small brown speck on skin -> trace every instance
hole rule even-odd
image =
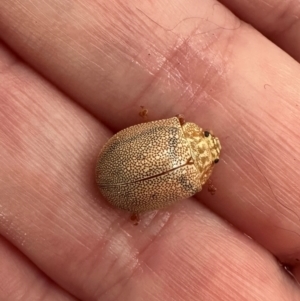
[[[144,106],[140,106],[141,109],[139,113],[139,116],[145,119],[148,117],[148,111],[149,113],[148,108],[147,110]]]

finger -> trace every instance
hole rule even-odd
[[[99,234],[103,235],[102,225],[109,221],[107,207],[99,207],[94,181],[95,149],[99,148],[99,141],[106,139],[107,132],[88,114],[67,100],[49,84],[33,73],[2,47],[0,55],[1,71],[1,108],[0,112],[2,125],[0,132],[1,167],[0,176],[1,181],[0,190],[1,199],[0,232],[13,243],[41,268],[55,281],[61,284],[76,295],[80,291],[93,287],[92,292],[84,294],[89,301],[98,284],[99,278],[94,278],[91,286],[82,283],[95,276],[86,274],[90,262],[96,254],[88,254],[99,242]],[[86,260],[86,268],[82,267],[79,261],[83,261],[85,256],[91,258]],[[110,218],[117,216],[112,212]],[[91,265],[88,272],[93,271]],[[20,228],[20,222],[25,226]],[[85,237],[86,242],[80,241]],[[89,237],[94,237],[90,242]],[[28,178],[24,179],[25,173]],[[79,234],[76,229],[80,229]],[[79,240],[78,235],[82,236]]]
[[[166,211],[147,214],[137,228],[129,222],[129,215],[108,206],[97,192],[94,183],[94,165],[99,146],[105,142],[107,131],[87,113],[67,100],[64,96],[16,61],[1,52],[1,73],[0,88],[2,97],[0,138],[2,163],[0,193],[1,206],[0,232],[55,281],[74,295],[83,300],[174,300],[218,300],[223,299],[240,300],[242,296],[249,296],[249,300],[281,300],[287,296],[292,300],[299,297],[299,289],[282,273],[274,258],[251,240],[237,232],[224,222],[192,200],[188,200]],[[236,288],[228,291],[228,287]]]
[[[53,2],[46,5],[35,2],[23,4],[6,2],[0,4],[3,17],[2,37],[24,57],[71,95],[80,101],[104,122],[117,129],[138,121],[137,107],[146,103],[153,118],[184,113],[189,121],[194,121],[205,128],[211,128],[220,136],[223,147],[223,158],[214,177],[219,193],[213,199],[201,194],[201,200],[241,230],[247,233],[282,260],[294,264],[299,257],[299,221],[300,211],[298,202],[299,158],[300,143],[295,129],[299,128],[299,96],[297,90],[299,83],[299,65],[287,55],[254,30],[239,22],[223,8],[208,1],[182,2],[176,4],[166,2],[165,11],[172,11],[172,19],[161,20],[156,13],[160,11],[145,5],[124,8],[117,4],[111,7],[105,15],[102,6],[83,6],[76,2],[70,7],[53,6]],[[126,29],[118,30],[114,17],[120,16],[116,21],[132,25],[136,29],[133,34]],[[77,32],[78,20],[83,31],[87,33],[84,37]],[[196,10],[200,12],[196,19],[191,18]],[[50,36],[43,33],[53,27]],[[67,52],[62,45],[61,41],[66,41]],[[89,28],[97,28],[91,36]],[[60,18],[60,11],[65,11],[64,18]],[[101,14],[102,18],[105,29],[98,18]],[[16,17],[23,22],[15,23]],[[38,51],[47,47],[47,52]],[[67,71],[64,75],[61,66]],[[41,25],[36,28],[35,22]]]
[[[152,119],[171,114],[185,113],[199,108],[199,97],[204,98],[212,87],[217,90],[212,94],[217,94],[221,92],[215,85],[218,80],[215,75],[225,72],[225,57],[216,56],[216,51],[225,52],[229,42],[236,33],[244,32],[240,22],[232,15],[223,9],[214,13],[214,2],[193,0],[189,2],[178,0],[176,5],[172,2],[164,1],[164,7],[154,6],[148,2],[131,2],[125,5],[117,2],[82,3],[81,1],[64,2],[58,1],[47,1],[42,3],[36,0],[28,2],[8,0],[0,3],[0,37],[22,57],[48,78],[113,129],[119,129],[140,121],[138,114],[141,104],[149,107]],[[172,18],[159,19],[159,10],[166,13],[172,12]]]
[[[251,24],[271,40],[297,60],[299,63],[300,59],[300,38],[299,34],[300,28],[300,24],[299,20],[300,14],[300,7],[297,1],[290,0],[286,1],[274,0],[259,0],[251,1],[245,0],[241,1],[235,0],[220,0],[220,2],[227,6],[230,10],[243,20]]]
[[[0,274],[0,299],[5,301],[28,300],[62,301],[73,301],[77,300],[60,288],[55,284],[39,270],[22,254],[2,237],[0,237],[0,267],[1,265]]]

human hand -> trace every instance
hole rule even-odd
[[[219,300],[300,300],[300,290],[296,282],[285,273],[275,258],[291,266],[297,281],[299,277],[300,220],[299,191],[299,113],[300,61],[299,9],[293,2],[230,0],[222,0],[241,20],[216,1],[132,1],[127,4],[120,1],[37,1],[6,0],[0,2],[0,36],[3,42],[0,51],[0,121],[1,164],[0,175],[0,300]],[[213,196],[204,190],[196,196],[165,210],[145,214],[139,226],[133,226],[127,213],[111,208],[100,195],[95,184],[94,173],[97,156],[102,146],[114,132],[142,121],[138,114],[142,105],[149,109],[149,119],[154,120],[184,114],[186,120],[213,131],[220,139],[222,146],[221,158],[212,178],[219,191]],[[246,24],[243,19],[253,25],[257,30]]]

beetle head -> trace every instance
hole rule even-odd
[[[202,185],[207,181],[211,174],[215,164],[219,162],[219,159],[221,147],[219,139],[212,134],[211,132],[205,131],[193,123],[187,123],[182,126],[184,133],[185,137],[188,141],[190,146],[193,159],[196,165],[200,172],[201,184]]]

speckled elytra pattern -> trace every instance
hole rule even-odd
[[[178,117],[139,124],[125,129],[114,135],[107,143],[99,154],[96,170],[96,181],[103,196],[114,206],[136,213],[163,208],[177,201],[191,196],[201,190],[202,186],[209,176],[213,167],[213,160],[219,155],[220,146],[217,139],[211,136],[206,138],[200,128],[194,124],[187,123],[181,126]],[[200,153],[194,154],[195,151]]]

